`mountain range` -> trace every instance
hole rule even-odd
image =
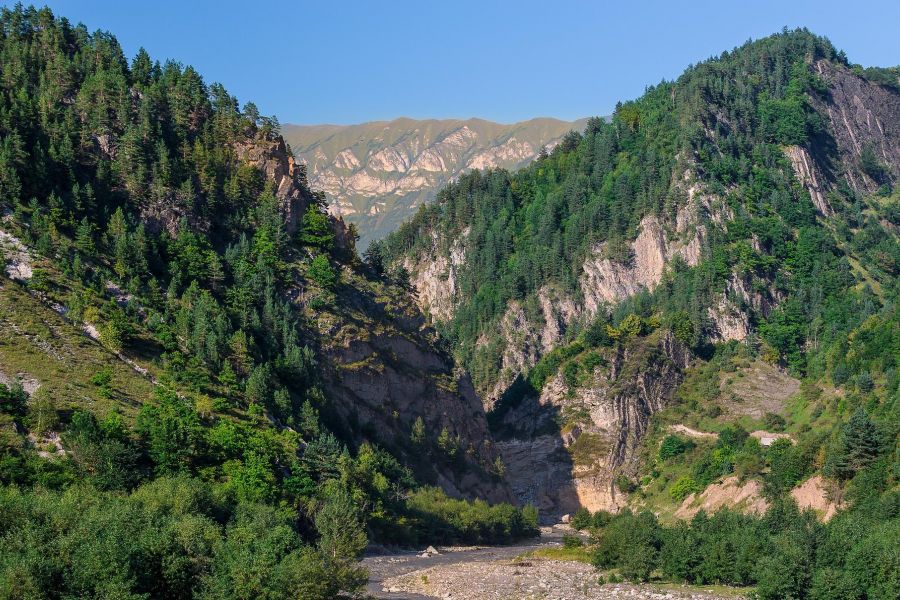
[[[129,61],[115,37],[18,4],[0,14],[0,598],[359,598],[368,578],[360,557],[397,547],[428,548],[413,561],[406,551],[368,562],[403,572],[380,593],[490,598],[500,589],[546,588],[549,571],[564,598],[664,595],[643,582],[734,586],[763,600],[889,599],[898,597],[900,386],[900,68],[858,66],[826,39],[804,29],[786,30],[724,52],[618,106],[612,116],[575,123],[541,120],[506,127],[481,121],[378,123],[359,129],[323,126],[286,141],[277,124],[181,63],[154,61],[144,49]],[[471,549],[435,560],[436,546],[510,544],[567,521],[563,544],[528,546],[516,561],[468,560]],[[338,208],[366,212],[366,221],[329,207],[327,186],[359,195]],[[671,588],[665,596],[719,598],[719,589]]]
[[[471,169],[494,168],[516,169],[533,160],[543,148],[549,150],[569,131],[584,128],[585,120],[570,122],[546,118],[538,118],[507,125],[479,119],[419,120],[400,118],[390,121],[371,122],[357,125],[282,125],[282,132],[298,160],[306,164],[311,187],[326,192],[330,212],[356,225],[360,236],[359,246],[363,251],[371,240],[382,238],[414,213],[419,206],[433,200],[441,187]]]

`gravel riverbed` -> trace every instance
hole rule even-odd
[[[725,596],[690,588],[621,584],[599,584],[598,574],[592,566],[574,561],[559,561],[519,556],[539,548],[559,544],[565,529],[544,528],[540,538],[509,546],[478,548],[437,548],[438,554],[402,552],[366,557],[362,562],[371,572],[367,591],[371,597],[394,600],[422,600],[436,598],[448,600],[627,600],[733,600],[735,595]]]

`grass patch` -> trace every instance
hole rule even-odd
[[[89,338],[77,327],[30,295],[17,284],[5,279],[0,279],[0,364],[7,375],[13,377],[21,371],[38,381],[43,389],[50,393],[61,410],[80,408],[90,410],[101,417],[115,408],[127,417],[134,416],[142,402],[153,397],[153,384],[99,344]],[[101,370],[106,370],[110,376],[109,384],[101,388],[90,381]]]
[[[580,466],[588,466],[594,463],[596,459],[606,455],[609,450],[609,444],[601,435],[587,432],[583,432],[577,438],[568,448],[573,460],[574,464]]]

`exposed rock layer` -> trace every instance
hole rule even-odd
[[[636,470],[639,446],[648,429],[651,416],[669,405],[690,357],[688,351],[669,334],[655,334],[628,344],[611,355],[607,366],[597,366],[589,383],[578,386],[567,386],[559,376],[547,383],[538,398],[526,397],[504,415],[500,428],[501,438],[497,442],[507,468],[508,480],[519,503],[534,503],[547,514],[570,513],[582,505],[592,510],[618,510],[627,499],[614,485],[616,475],[633,476]]]
[[[284,133],[300,161],[308,164],[311,185],[326,192],[331,211],[358,225],[362,234],[360,246],[364,247],[373,239],[381,238],[414,213],[418,206],[433,199],[440,188],[466,170],[490,168],[517,168],[533,160],[543,147],[552,148],[568,130],[583,128],[584,121],[569,122],[541,118],[507,126],[478,119],[463,120],[416,120],[403,118],[388,122],[377,122],[346,126],[283,126]]]

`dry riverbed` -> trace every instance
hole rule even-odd
[[[562,530],[548,529],[543,531],[540,539],[513,546],[458,549],[437,549],[441,554],[401,553],[367,557],[363,562],[370,571],[369,593],[372,597],[396,600],[422,600],[430,597],[451,600],[613,600],[719,600],[739,597],[736,593],[712,591],[676,586],[616,584],[599,584],[597,571],[590,565],[578,561],[554,560],[529,556],[535,549],[559,547]]]

